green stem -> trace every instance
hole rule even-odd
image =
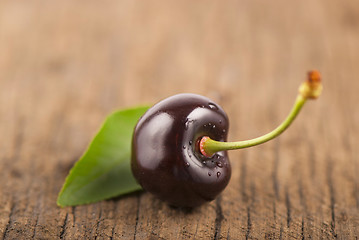
[[[201,152],[208,156],[212,156],[215,153],[219,151],[239,149],[246,148],[258,145],[266,142],[278,136],[289,127],[296,117],[307,100],[308,99],[299,94],[292,109],[286,119],[276,128],[272,131],[262,136],[250,140],[234,142],[221,142],[217,141],[207,138],[201,143],[203,148]]]

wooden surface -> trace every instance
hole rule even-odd
[[[354,239],[359,237],[359,125],[358,97],[359,83],[359,4],[357,0],[287,1],[283,0],[263,1],[256,0],[228,1],[125,1],[0,1],[0,8],[0,238],[9,239],[268,239]],[[81,155],[107,114],[116,109],[147,103],[153,103],[178,92],[193,92],[212,98],[226,110],[231,122],[229,140],[242,140],[258,136],[274,128],[286,115],[292,105],[299,85],[309,69],[319,69],[322,74],[325,88],[321,99],[307,104],[293,126],[279,139],[258,147],[230,153],[233,172],[229,187],[214,201],[189,212],[172,208],[145,192],[84,206],[61,208],[56,206],[57,195],[70,168]]]

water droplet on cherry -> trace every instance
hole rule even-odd
[[[190,127],[190,123],[191,124],[195,121],[192,119],[186,118],[185,123],[185,128],[186,130]]]
[[[217,178],[219,178],[221,174],[221,172],[217,172]]]
[[[218,106],[213,103],[208,103],[208,105],[211,109],[216,110],[218,110]]]
[[[185,129],[187,130],[189,126],[188,127],[189,123],[189,119],[187,118],[186,117],[185,124]]]

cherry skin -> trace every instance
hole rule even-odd
[[[226,151],[221,151],[208,158],[199,152],[199,142],[203,136],[208,136],[212,139],[219,141],[227,141],[228,117],[222,108],[206,97],[194,94],[178,94],[163,100],[152,107],[141,117],[135,128],[132,141],[132,153],[131,166],[134,177],[145,190],[174,206],[181,207],[195,207],[212,200],[227,186],[231,175],[231,168]]]

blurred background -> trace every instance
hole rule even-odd
[[[297,87],[311,68],[321,70],[326,88],[321,104],[328,98],[345,97],[346,114],[354,114],[356,121],[359,115],[355,112],[359,55],[358,39],[359,31],[358,3],[354,0],[338,1],[313,1],[290,2],[282,0],[267,1],[228,1],[224,3],[216,1],[124,1],[120,1],[56,2],[32,1],[1,1],[0,6],[0,82],[2,119],[15,127],[14,111],[28,116],[39,125],[50,120],[44,117],[50,114],[59,121],[81,121],[75,126],[84,128],[75,132],[86,132],[89,123],[93,127],[97,126],[105,114],[119,108],[156,102],[175,93],[190,92],[206,95],[219,103],[227,110],[232,122],[239,122],[233,126],[250,125],[255,117],[272,117],[274,121],[279,121],[289,108],[295,96]],[[265,130],[256,128],[237,129],[231,132],[237,137],[237,131],[248,130],[250,136],[260,134]],[[336,114],[329,109],[322,109],[329,114]]]
[[[242,140],[258,136],[271,130],[285,117],[293,103],[300,83],[305,79],[308,70],[317,69],[322,73],[324,91],[320,99],[305,106],[304,112],[282,140],[251,150],[232,153],[233,178],[223,197],[224,206],[231,206],[238,198],[242,203],[238,210],[238,215],[247,216],[247,209],[254,206],[248,199],[255,198],[267,207],[252,215],[253,223],[261,224],[271,219],[272,202],[276,203],[278,216],[274,221],[287,221],[285,207],[299,205],[300,190],[290,186],[300,183],[306,196],[308,217],[314,225],[330,229],[331,209],[338,215],[354,211],[346,225],[355,226],[358,221],[359,197],[358,152],[357,148],[359,113],[357,105],[359,85],[359,1],[353,0],[287,1],[283,0],[175,1],[135,1],[131,0],[111,1],[36,1],[0,1],[0,8],[0,158],[0,169],[8,169],[0,180],[4,186],[0,193],[0,201],[4,218],[0,223],[4,230],[11,207],[8,202],[15,201],[26,214],[34,210],[40,217],[44,213],[37,208],[39,201],[52,215],[55,211],[63,221],[66,213],[56,208],[55,199],[69,168],[82,153],[108,113],[120,108],[153,103],[176,93],[189,92],[205,95],[220,104],[227,112],[231,122],[229,140]],[[245,226],[238,231],[246,234],[246,220],[233,219],[223,224],[221,230],[236,226]],[[25,195],[30,197],[34,209],[26,207]],[[224,219],[231,218],[225,212],[234,209],[223,207]],[[141,201],[154,201],[145,194]],[[280,224],[273,228],[279,235]],[[311,229],[320,236],[320,229]],[[259,192],[254,197],[253,188]],[[95,213],[99,205],[93,205]],[[130,198],[123,201],[136,201]]]
[[[152,103],[179,92],[192,92],[206,95],[226,104],[237,104],[237,111],[241,111],[242,105],[257,101],[262,104],[252,110],[264,113],[270,104],[288,108],[287,104],[280,102],[282,95],[285,100],[287,94],[294,97],[296,85],[305,77],[306,71],[314,68],[321,70],[325,79],[337,79],[326,84],[326,88],[333,88],[348,95],[347,103],[352,104],[355,89],[347,86],[355,81],[352,76],[358,65],[358,2],[349,0],[341,2],[313,1],[290,2],[282,0],[270,1],[229,1],[225,3],[214,1],[125,1],[102,1],[77,2],[69,1],[54,2],[32,1],[1,1],[0,6],[0,73],[2,109],[6,102],[16,105],[6,107],[13,109],[32,105],[27,109],[35,114],[56,102],[56,107],[51,111],[62,111],[72,116],[71,110],[79,112],[91,105],[90,115],[102,114],[118,108],[147,103]],[[239,112],[241,116],[254,114],[251,112]],[[21,100],[9,101],[9,99],[19,99],[21,93]],[[41,109],[35,108],[41,103]]]

